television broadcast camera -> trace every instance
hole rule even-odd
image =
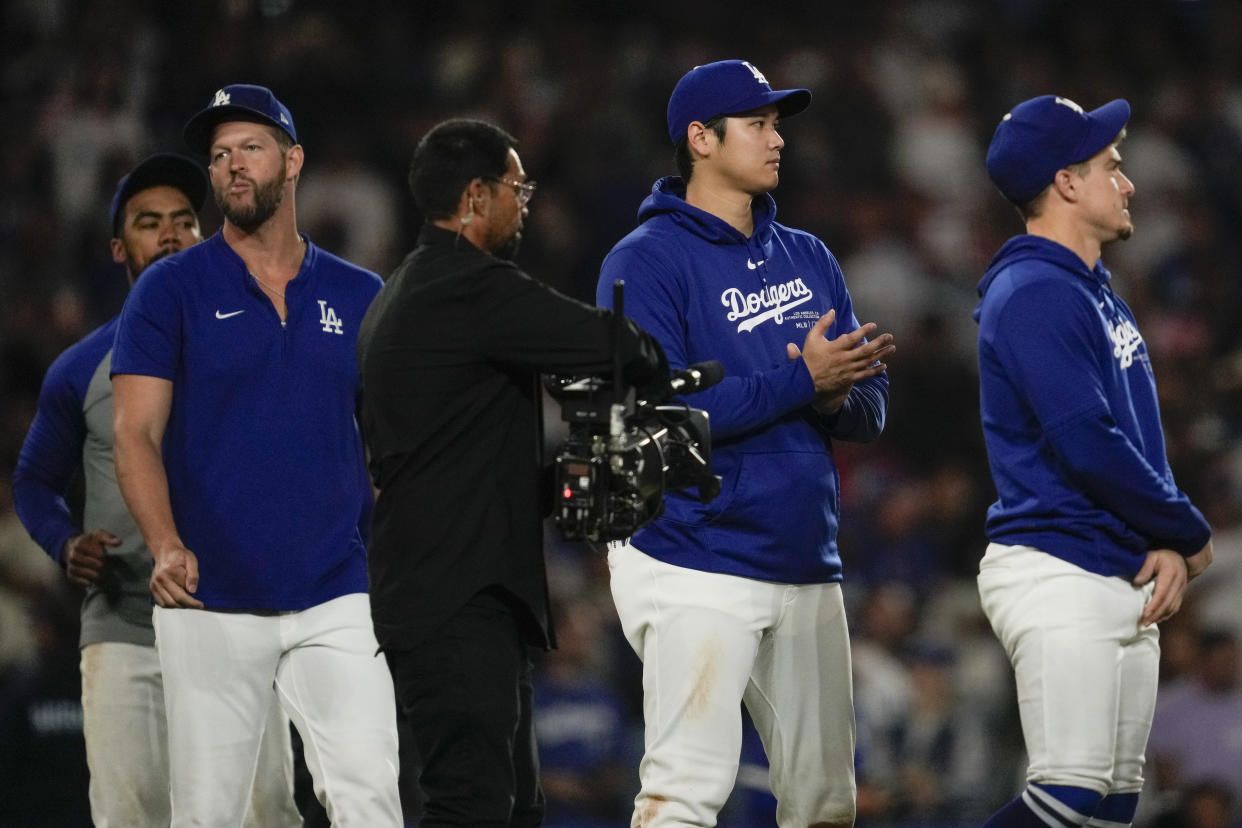
[[[672,374],[665,393],[657,400],[636,399],[636,389],[623,383],[619,347],[611,377],[555,377],[547,386],[562,408],[562,419],[569,424],[569,435],[557,448],[555,464],[554,520],[567,540],[605,541],[626,538],[663,513],[665,492],[696,487],[699,500],[705,504],[719,493],[722,481],[710,471],[710,431],[707,412],[667,400],[677,394],[702,390],[722,380],[724,372],[720,362],[703,362]],[[614,286],[614,308],[619,330],[622,317],[623,281]]]

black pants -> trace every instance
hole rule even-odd
[[[385,651],[395,682],[398,702],[407,715],[422,764],[420,783],[425,800],[422,827],[459,826],[526,828],[540,825],[544,811],[532,717],[531,658],[523,633],[523,618],[500,596],[487,590],[475,596],[440,629],[413,651]]]

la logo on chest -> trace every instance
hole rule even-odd
[[[342,320],[338,317],[333,308],[328,306],[326,300],[317,300],[321,313],[320,323],[324,332],[334,333],[339,335],[343,335],[343,325]]]

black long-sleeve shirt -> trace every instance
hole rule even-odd
[[[499,585],[527,607],[543,633],[531,644],[554,644],[548,620],[546,576],[542,545],[542,455],[539,373],[594,373],[610,371],[613,363],[612,313],[566,297],[524,274],[513,264],[488,255],[450,231],[427,224],[416,247],[390,278],[363,319],[357,348],[363,384],[361,420],[373,481],[379,489],[368,552],[373,617],[379,642],[386,649],[412,649],[479,590]],[[622,360],[628,380],[641,383],[668,369],[656,341],[627,321],[622,335]]]

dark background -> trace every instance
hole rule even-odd
[[[181,127],[225,83],[269,85],[292,112],[307,159],[297,194],[300,228],[320,245],[387,276],[410,247],[420,224],[404,184],[412,146],[431,125],[452,115],[486,117],[516,134],[527,173],[538,182],[520,262],[527,271],[575,297],[591,300],[601,257],[634,225],[637,206],[656,178],[674,171],[663,111],[674,82],[694,64],[741,57],[759,66],[775,87],[807,86],[815,95],[808,111],[786,121],[778,220],[820,235],[841,261],[861,318],[896,336],[889,429],[874,446],[842,448],[845,587],[855,639],[861,824],[970,824],[1021,787],[1023,761],[1006,662],[978,610],[972,578],[984,546],[981,522],[993,495],[978,425],[973,321],[974,287],[993,251],[1022,225],[986,179],[982,159],[994,125],[1013,104],[1038,94],[1061,93],[1088,108],[1125,96],[1134,110],[1123,154],[1133,182],[1134,239],[1104,252],[1118,289],[1136,310],[1158,375],[1169,453],[1179,482],[1214,522],[1218,561],[1166,631],[1165,684],[1196,681],[1199,634],[1220,628],[1242,634],[1242,544],[1238,535],[1242,361],[1238,232],[1242,215],[1242,3],[1207,0],[1155,0],[1145,3],[1038,0],[887,0],[865,3],[415,3],[237,0],[161,3],[138,0],[5,0],[0,38],[0,720],[0,815],[16,824],[83,824],[85,781],[76,686],[76,595],[16,523],[7,489],[46,366],[61,350],[120,310],[126,281],[108,253],[107,206],[118,177],[149,151],[182,150]],[[642,741],[635,658],[619,638],[600,555],[550,535],[554,593],[581,637],[542,665],[552,825],[624,825]],[[1151,771],[1140,821],[1152,824],[1181,809],[1182,794],[1200,780],[1170,756]],[[747,761],[722,825],[762,825],[764,770]],[[1242,764],[1241,718],[1223,724],[1220,765]],[[574,725],[584,715],[601,734],[572,750]],[[203,233],[219,228],[219,212],[207,207]]]

